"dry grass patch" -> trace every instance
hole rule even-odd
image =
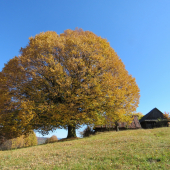
[[[69,141],[60,142],[20,149],[16,150],[6,151],[0,151],[0,169],[56,169],[73,169],[71,170],[80,169],[90,169],[94,170],[103,169],[131,169],[129,170],[138,169],[142,170],[165,169],[170,169],[170,128],[158,128],[160,129],[142,130],[137,130],[114,132],[107,132],[96,135],[89,138],[80,139]]]

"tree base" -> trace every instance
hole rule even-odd
[[[70,126],[69,124],[68,129],[68,133],[67,138],[76,138],[77,136],[76,135],[76,131],[75,126]]]
[[[118,133],[119,130],[119,126],[116,126],[116,130]]]

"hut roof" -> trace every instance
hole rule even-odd
[[[159,110],[156,108],[153,109],[139,120],[140,123],[146,121],[157,121],[158,119],[162,119],[167,120],[163,115],[163,113]]]

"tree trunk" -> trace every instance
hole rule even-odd
[[[119,125],[120,124],[116,123],[116,130],[118,133],[119,129]]]
[[[77,137],[76,134],[75,126],[73,126],[69,125],[68,128],[68,134],[67,138],[76,137]]]

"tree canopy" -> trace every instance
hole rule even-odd
[[[75,137],[75,129],[84,124],[95,124],[104,121],[104,114],[116,121],[124,121],[130,114],[136,110],[139,102],[139,89],[133,77],[129,75],[123,63],[110,45],[107,40],[100,37],[89,31],[83,31],[81,28],[76,30],[67,30],[63,33],[59,35],[55,32],[51,31],[43,32],[34,37],[30,37],[28,45],[20,50],[21,55],[10,60],[5,66],[0,75],[0,87],[1,99],[0,125],[1,131],[6,127],[13,127],[13,133],[16,132],[16,135],[34,129],[44,134],[48,133],[50,130],[54,130],[58,128],[68,128],[68,137]],[[3,121],[10,116],[9,122]]]

